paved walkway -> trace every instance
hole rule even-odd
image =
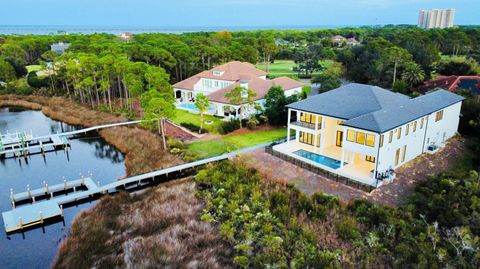
[[[409,194],[418,182],[425,180],[429,175],[447,170],[450,164],[461,155],[464,149],[464,139],[454,138],[448,144],[445,148],[435,154],[425,154],[412,161],[397,171],[397,176],[393,183],[387,184],[376,189],[369,193],[323,177],[266,153],[263,148],[254,150],[245,154],[241,158],[249,165],[255,168],[261,173],[263,177],[272,180],[296,185],[300,190],[308,194],[316,192],[323,192],[337,196],[344,201],[349,201],[353,199],[363,198],[383,204],[392,206],[397,205],[401,202],[402,198]]]

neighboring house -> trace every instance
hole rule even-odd
[[[332,37],[332,43],[335,45],[340,47],[341,46],[345,43],[346,43],[347,39],[344,37],[340,35],[336,35]]]
[[[334,90],[288,105],[288,132],[294,130],[296,139],[274,146],[273,150],[310,164],[327,171],[373,187],[378,187],[384,182],[391,182],[394,178],[394,170],[425,152],[433,152],[438,148],[444,146],[446,141],[457,133],[461,105],[464,98],[453,93],[440,89],[419,97],[413,98],[375,86],[353,83]]]
[[[59,42],[51,45],[51,50],[56,52],[57,54],[61,54],[65,53],[65,50],[69,48],[71,44],[69,43]]]
[[[258,112],[253,105],[242,104],[232,104],[225,98],[225,94],[237,86],[252,90],[256,95],[253,99],[256,103],[263,107],[268,90],[275,85],[281,86],[287,97],[300,92],[303,84],[287,77],[282,77],[271,80],[266,78],[267,73],[258,69],[253,65],[249,63],[234,61],[216,67],[210,70],[205,71],[179,82],[173,85],[175,96],[178,102],[177,107],[189,110],[194,110],[192,104],[196,95],[200,93],[206,95],[210,101],[211,107],[208,113],[220,116],[237,116],[240,106],[244,107],[244,117]]]
[[[476,95],[480,95],[480,76],[442,76],[432,80],[424,82],[424,85],[416,89],[416,91],[422,94],[437,88],[441,88],[455,93],[458,89],[462,89],[469,90]]]
[[[122,32],[119,37],[124,41],[128,42],[129,41],[133,38],[133,34],[130,32]]]
[[[346,41],[346,44],[349,46],[356,46],[361,44],[360,42],[353,37],[352,38],[348,38]]]

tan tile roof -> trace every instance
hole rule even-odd
[[[266,80],[254,77],[248,81],[248,88],[254,91],[257,95],[252,99],[255,101],[259,100],[264,99],[268,91],[272,86],[277,85],[282,86],[282,89],[285,91],[297,88],[302,86],[303,84],[299,82],[287,77],[283,77],[277,78],[273,80]],[[240,82],[236,82],[226,87],[216,91],[208,95],[210,101],[222,103],[229,104],[229,101],[225,98],[225,94],[237,86],[240,86]]]
[[[194,90],[194,85],[199,81],[201,77],[197,75],[196,75],[176,83],[176,84],[173,85],[174,88],[190,90]]]
[[[201,78],[205,78],[223,80],[230,81],[247,80],[253,78],[257,78],[261,76],[265,76],[268,74],[263,71],[258,69],[252,64],[245,62],[233,61],[213,68],[212,70],[204,71],[191,77],[177,83],[173,85],[174,88],[178,88],[182,89],[193,90],[194,84],[198,82]],[[219,71],[224,73],[218,76],[213,74],[214,71]]]

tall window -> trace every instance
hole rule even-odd
[[[443,119],[443,110],[436,112],[436,116],[435,121],[437,122]]]
[[[423,117],[420,121],[420,129],[423,129],[424,122],[424,118]]]
[[[362,144],[365,144],[365,133],[359,132],[357,132],[356,135],[356,143],[364,145]]]
[[[312,115],[313,114],[301,112],[300,121],[303,122],[314,124],[315,124],[316,120],[316,116]]]
[[[383,133],[380,137],[379,143],[379,147],[383,147],[384,137]]]
[[[402,127],[398,128],[397,133],[397,139],[400,139],[401,137],[402,132],[402,128],[400,128]]]
[[[392,143],[393,137],[393,131],[390,131],[389,136],[389,143]]]
[[[310,145],[314,145],[315,141],[314,140],[314,136],[313,134],[300,131],[299,136],[299,141],[302,143]],[[317,135],[316,142],[317,147],[320,147],[320,135]]]
[[[409,128],[410,124],[408,124],[406,125],[405,136],[408,136],[409,132]]]
[[[355,142],[355,131],[351,130],[347,130],[347,141],[351,142]]]
[[[417,121],[415,121],[413,125],[413,132],[416,132],[417,125]]]
[[[400,148],[396,150],[395,157],[395,166],[397,166],[399,162],[400,150]]]
[[[403,148],[402,159],[402,163],[405,161],[406,151],[407,146],[405,144]]]
[[[366,145],[372,147],[374,147],[375,141],[375,136],[371,134],[367,134],[366,137]]]

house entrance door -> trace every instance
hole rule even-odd
[[[343,132],[341,131],[337,131],[336,142],[336,146],[338,147],[342,147],[343,143]]]

